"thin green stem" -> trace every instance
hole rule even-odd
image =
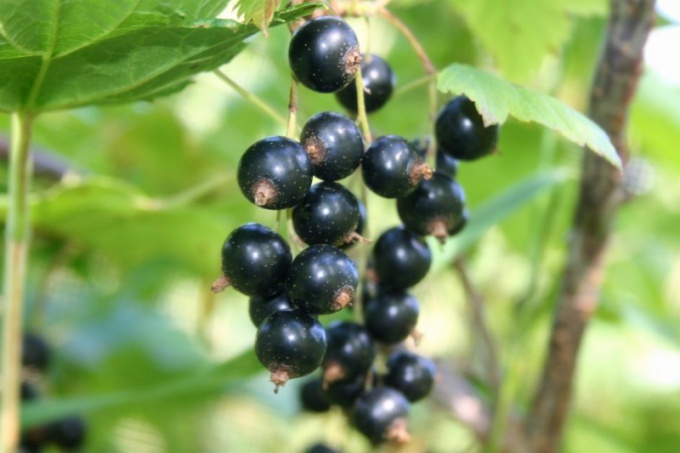
[[[223,81],[249,102],[261,110],[270,117],[283,126],[287,126],[287,120],[259,97],[253,93],[246,90],[225,74],[219,70],[215,70],[214,73],[219,79]]]
[[[2,309],[2,363],[0,388],[0,451],[5,452],[15,451],[18,444],[19,434],[19,400],[21,371],[22,317],[30,232],[28,201],[31,176],[31,163],[29,146],[33,119],[32,115],[21,112],[12,115],[12,138],[9,159],[9,198],[5,234],[4,295]]]
[[[372,136],[369,125],[365,106],[364,87],[363,78],[360,69],[356,73],[355,81],[357,94],[357,100],[358,120],[365,142],[370,144],[372,141]]]
[[[411,91],[424,85],[431,84],[432,80],[436,77],[431,75],[427,75],[420,78],[414,80],[402,86],[393,92],[392,99],[397,98]]]
[[[286,137],[297,140],[297,122],[298,100],[298,82],[294,79],[292,79],[290,89],[289,104],[288,108],[289,112],[287,126]]]

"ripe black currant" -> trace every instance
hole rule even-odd
[[[85,441],[87,429],[86,425],[82,418],[75,416],[69,416],[49,424],[46,429],[46,439],[50,442],[54,443],[62,449],[69,451],[79,449]]]
[[[458,222],[452,229],[449,234],[452,235],[450,236],[456,235],[462,231],[465,227],[467,224],[469,217],[469,213],[467,209],[464,209],[461,218]]]
[[[348,380],[364,375],[371,367],[376,355],[374,344],[365,328],[357,323],[346,321],[338,321],[333,323],[326,328],[327,348],[322,365],[324,370],[324,382],[328,383],[340,380]]]
[[[409,404],[405,397],[396,390],[388,387],[377,387],[362,395],[355,403],[352,414],[353,425],[374,444],[379,444],[387,441],[406,442],[409,438],[407,427],[407,419],[409,408]]]
[[[399,289],[404,289],[414,286],[424,278],[430,268],[432,257],[428,244],[419,236],[401,227],[392,228],[384,232],[375,243],[373,250],[373,266],[380,285],[386,288]]]
[[[292,218],[295,231],[300,238],[307,244],[328,244],[338,246],[352,242],[355,236],[355,230],[358,224],[360,216],[358,201],[352,193],[340,184],[333,182],[322,182],[312,186],[300,203],[293,208]]]
[[[360,375],[350,379],[346,379],[324,383],[324,393],[327,400],[333,405],[345,408],[350,408],[359,397],[365,392],[367,379],[366,375]]]
[[[448,235],[453,231],[462,217],[465,201],[464,191],[458,183],[449,177],[436,171],[431,179],[422,181],[413,192],[397,200],[397,206],[399,215],[406,228],[420,235],[433,235],[443,243]]]
[[[364,150],[363,138],[356,124],[347,116],[333,112],[322,112],[311,117],[303,127],[300,137],[300,142],[305,148],[312,162],[314,176],[326,181],[335,181],[347,177],[359,166]]]
[[[288,295],[299,308],[311,314],[326,314],[338,311],[352,303],[358,283],[358,272],[355,265],[344,252],[334,247],[324,244],[319,245],[312,245],[296,256],[290,268],[287,281]]]
[[[444,174],[448,176],[453,179],[455,179],[457,175],[458,167],[458,161],[453,157],[446,153],[441,147],[437,147],[436,156],[436,163],[435,168],[437,172]]]
[[[249,298],[249,316],[254,326],[257,327],[269,316],[275,312],[286,310],[291,310],[295,308],[288,296],[284,293],[265,298],[257,296]]]
[[[310,315],[299,310],[274,312],[258,327],[255,346],[255,351],[259,360],[271,373],[270,379],[276,386],[276,390],[290,379],[309,374],[321,364],[326,348],[326,336],[322,325]]]
[[[238,166],[237,175],[239,187],[246,198],[257,206],[267,209],[277,210],[292,207],[300,201],[310,187],[312,180],[312,164],[303,146],[297,141],[281,136],[275,136],[259,140],[248,148],[241,158]]]
[[[378,342],[391,345],[405,340],[409,335],[413,334],[419,315],[419,305],[417,299],[410,294],[402,291],[379,290],[375,298],[370,299],[364,307],[364,320],[366,329],[374,340]]]
[[[400,391],[410,402],[416,402],[427,396],[430,392],[434,383],[436,372],[435,363],[431,360],[408,351],[397,351],[390,355],[387,362],[388,371],[384,378],[385,385]]]
[[[368,56],[364,55],[361,64],[361,73],[364,86],[364,100],[366,112],[369,113],[379,110],[390,98],[396,83],[396,78],[389,64],[384,59],[372,54]],[[345,88],[336,93],[336,97],[340,103],[349,111],[356,114],[358,110],[356,83],[351,83]]]
[[[325,394],[321,377],[315,376],[303,383],[300,387],[300,392],[299,396],[302,409],[306,411],[320,413],[326,412],[330,409],[331,405]]]
[[[403,196],[413,191],[423,177],[430,178],[433,170],[422,160],[414,146],[401,137],[395,135],[381,136],[369,146],[362,159],[362,174],[366,186],[375,193],[386,198],[394,198]]]
[[[495,149],[498,139],[499,125],[485,126],[482,117],[478,112],[473,102],[465,96],[459,96],[450,100],[438,114],[435,124],[435,134],[437,142],[442,149],[451,156],[460,160],[474,160],[489,154]]]
[[[298,81],[307,87],[317,92],[330,93],[340,90],[353,81],[361,62],[361,58],[357,36],[349,25],[340,18],[328,16],[313,19],[303,25],[294,33],[289,46],[289,63],[292,71]]]
[[[49,364],[51,355],[49,346],[43,337],[32,333],[25,333],[23,336],[21,353],[22,357],[22,367],[31,368],[41,372],[45,372]]]
[[[214,283],[212,290],[218,292],[230,285],[240,292],[249,296],[259,296],[265,298],[280,292],[283,288],[286,276],[292,260],[290,248],[282,237],[270,229],[258,223],[249,223],[239,227],[230,234],[224,242],[221,255],[223,276]]]

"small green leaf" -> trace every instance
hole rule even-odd
[[[452,64],[441,72],[438,77],[438,87],[440,91],[455,95],[464,94],[474,101],[486,124],[504,123],[509,115],[521,121],[538,123],[556,131],[569,140],[581,146],[585,146],[621,169],[621,161],[607,134],[595,123],[586,116],[560,101],[543,93],[515,85],[502,79],[469,66],[458,64]]]
[[[251,349],[221,364],[205,369],[196,370],[190,375],[184,374],[161,384],[148,387],[105,394],[61,399],[46,399],[27,404],[22,411],[22,426],[27,427],[47,422],[73,414],[85,415],[97,411],[116,408],[124,406],[131,406],[202,394],[215,394],[222,391],[231,392],[239,391],[244,380],[263,369]]]
[[[37,0],[30,2],[6,0],[0,10],[0,110],[9,112],[22,110],[39,111],[67,109],[90,104],[117,103],[151,99],[177,91],[186,85],[195,74],[214,69],[227,62],[243,49],[245,39],[258,31],[256,27],[226,20],[218,20],[213,17],[224,2],[215,0],[194,1],[190,0],[127,0],[105,4],[97,0],[62,2],[55,0]],[[308,14],[316,5],[306,4],[281,12],[271,24],[281,24]]]
[[[491,228],[548,189],[567,180],[569,175],[564,171],[553,171],[551,172],[540,173],[518,183],[482,205],[471,213],[469,222],[461,233],[453,238],[449,239],[435,258],[432,268],[433,273],[437,272],[447,266],[464,253],[473,245]],[[433,250],[437,250],[437,246],[433,245]]]
[[[268,34],[268,27],[273,18],[274,13],[281,4],[281,0],[238,0],[236,4],[237,11],[239,15],[242,15],[245,23],[254,23],[263,33],[266,37]]]

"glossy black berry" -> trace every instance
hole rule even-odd
[[[278,210],[292,207],[304,197],[312,182],[312,164],[303,146],[297,141],[281,136],[275,136],[259,140],[248,148],[240,159],[237,172],[238,184],[244,196],[254,204],[265,209]]]
[[[324,383],[324,393],[327,400],[333,405],[345,408],[350,408],[360,396],[365,393],[367,380],[365,375],[361,375],[353,378]]]
[[[51,354],[49,345],[42,336],[30,332],[23,335],[21,356],[22,354],[22,366],[42,372],[46,371],[50,361]]]
[[[361,201],[357,200],[359,209],[359,219],[356,228],[354,229],[354,233],[350,237],[351,240],[342,244],[337,247],[344,250],[349,248],[353,245],[362,240],[362,237],[367,219],[367,212],[365,206]]]
[[[340,90],[353,81],[360,65],[361,59],[357,36],[349,25],[340,18],[328,16],[313,19],[298,28],[292,37],[289,47],[289,64],[296,79],[305,86],[317,92],[330,93]]]
[[[338,311],[352,303],[355,295],[358,282],[358,272],[354,263],[340,249],[327,245],[312,245],[300,253],[294,260],[290,268],[287,281],[288,294],[294,303],[301,309],[312,314],[326,314]]]
[[[431,176],[432,172],[431,168],[425,164],[412,144],[401,137],[395,135],[381,136],[371,144],[366,151],[362,160],[362,174],[366,186],[375,193],[386,198],[394,198],[404,196],[414,190],[423,177],[427,178]]]
[[[271,373],[271,381],[276,384],[277,389],[290,379],[306,375],[318,368],[322,361],[326,348],[326,336],[322,325],[311,316],[299,310],[277,312],[265,319],[258,329],[256,337],[255,350],[258,359]]]
[[[414,286],[424,278],[430,267],[432,260],[432,255],[428,245],[420,236],[400,226],[392,228],[384,232],[375,243],[373,250],[373,266],[380,285],[386,288],[397,289],[404,289]]]
[[[340,451],[332,448],[324,444],[318,443],[320,444],[317,444],[313,445],[306,449],[304,453],[340,453]]]
[[[389,64],[381,58],[371,53],[370,57],[364,55],[361,64],[361,73],[364,86],[364,101],[366,112],[371,113],[381,108],[390,98],[396,84],[396,78]],[[357,113],[358,109],[356,83],[351,83],[345,88],[336,93],[336,97],[340,103],[350,112]]]
[[[419,305],[417,299],[409,293],[402,291],[379,290],[375,298],[369,300],[364,309],[364,320],[366,329],[374,340],[386,344],[395,344],[403,341],[413,333],[418,320],[419,312]]]
[[[300,387],[300,394],[299,396],[302,409],[309,412],[321,413],[326,412],[330,409],[331,405],[324,392],[322,380],[318,376],[307,380]]]
[[[499,125],[485,126],[482,117],[478,112],[474,103],[465,96],[459,96],[450,100],[438,114],[435,124],[435,134],[438,145],[447,153],[456,159],[469,161],[474,160],[489,154],[494,151],[498,140]]]
[[[338,321],[333,323],[326,328],[326,333],[328,345],[323,361],[324,377],[326,383],[342,380],[348,380],[365,375],[372,365],[376,355],[375,347],[371,338],[365,328],[359,324],[347,321]]]
[[[457,182],[442,173],[436,172],[430,180],[423,180],[413,192],[397,200],[397,207],[399,216],[406,228],[420,235],[432,235],[436,237],[442,242],[450,235],[462,217],[465,204],[465,195],[463,190]]]
[[[461,218],[458,222],[452,229],[450,232],[451,236],[459,234],[466,226],[468,222],[469,218],[469,213],[467,209],[464,209]]]
[[[408,440],[407,423],[409,404],[405,397],[396,390],[388,387],[377,387],[366,393],[357,400],[352,411],[352,420],[355,427],[360,432],[374,444],[378,444],[388,441],[402,442]]]
[[[87,428],[83,419],[77,416],[70,416],[54,422],[48,425],[46,429],[46,437],[48,441],[53,443],[65,450],[75,450],[81,448],[84,443],[86,438]]]
[[[306,150],[312,163],[314,176],[326,181],[335,181],[349,176],[360,164],[364,149],[363,137],[355,123],[345,115],[333,112],[322,112],[311,117],[303,127],[299,140]]]
[[[420,400],[427,396],[431,391],[434,384],[436,369],[434,362],[429,359],[408,351],[397,351],[390,355],[387,362],[388,371],[384,378],[384,384],[395,389],[400,391],[410,402],[415,402]]]
[[[292,260],[292,256],[289,246],[282,237],[270,229],[258,223],[249,223],[239,227],[228,236],[223,245],[221,256],[223,277],[213,284],[213,291],[219,291],[230,285],[240,292],[249,296],[269,297],[279,292],[283,289],[287,273]]]
[[[436,161],[435,170],[438,172],[446,175],[455,180],[458,170],[458,161],[453,157],[446,153],[441,147],[437,147],[436,156]]]
[[[254,326],[257,327],[269,316],[275,312],[286,310],[291,310],[295,308],[286,293],[281,293],[279,294],[265,298],[257,296],[249,298],[249,316]]]
[[[338,246],[351,242],[360,217],[360,213],[357,199],[352,193],[340,184],[333,182],[322,182],[312,186],[307,194],[293,210],[292,217],[295,232],[306,244],[326,244]]]

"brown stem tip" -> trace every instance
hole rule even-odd
[[[277,190],[275,186],[271,180],[267,179],[261,179],[254,184],[252,189],[253,201],[257,206],[262,207],[266,206],[275,201],[277,194]]]
[[[342,288],[336,292],[332,302],[331,307],[334,312],[342,309],[352,304],[354,297],[355,289],[347,285]]]
[[[352,47],[345,55],[345,73],[351,76],[355,74],[359,69],[362,61],[362,57],[360,51],[357,47]]]
[[[270,381],[275,384],[274,393],[278,393],[280,387],[284,386],[291,377],[288,371],[282,369],[278,369],[270,373]]]
[[[323,383],[322,385],[325,391],[327,389],[329,384],[339,381],[345,378],[346,374],[344,368],[338,362],[333,362],[326,367],[325,368],[323,374]]]
[[[432,178],[434,171],[427,163],[422,162],[418,162],[415,166],[414,164],[409,175],[410,182],[414,185],[416,185],[424,178],[428,180]]]
[[[414,343],[415,346],[419,346],[425,334],[415,329],[410,333],[411,338],[413,339]]]
[[[403,418],[398,418],[386,429],[385,436],[386,440],[398,443],[405,443],[409,441],[411,437],[408,431],[407,419]]]
[[[219,293],[223,291],[231,285],[228,279],[225,275],[222,275],[214,281],[211,287],[211,291],[214,293]]]
[[[305,148],[308,155],[313,165],[319,165],[325,160],[327,148],[322,141],[315,137],[309,137],[305,142]]]
[[[433,220],[429,223],[428,228],[429,233],[437,239],[441,245],[445,244],[448,237],[447,225],[445,221],[440,219],[436,219],[438,220]]]

